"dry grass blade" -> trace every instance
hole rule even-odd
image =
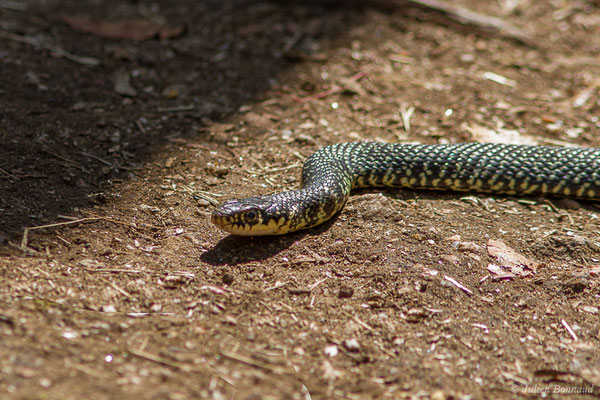
[[[472,291],[457,281],[451,277],[446,275],[444,278],[458,288],[462,290],[466,293],[470,295],[474,294],[473,293]]]
[[[224,357],[229,359],[235,361],[251,366],[266,370],[278,374],[285,374],[286,372],[285,370],[279,367],[276,367],[260,361],[255,360],[251,358],[232,352],[221,351],[220,354]]]
[[[24,251],[32,251],[34,250],[27,248],[29,232],[35,230],[60,227],[79,224],[87,222],[104,221],[127,226],[134,226],[129,223],[116,220],[105,217],[87,217],[84,218],[57,223],[50,224],[24,228],[20,249]]]
[[[180,370],[184,372],[191,372],[195,370],[195,368],[191,366],[172,361],[160,356],[141,350],[129,349],[128,352],[133,355],[143,359],[174,368]]]

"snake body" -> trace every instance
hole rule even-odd
[[[303,167],[301,189],[245,199],[227,201],[214,211],[211,218],[214,224],[225,231],[238,235],[270,235],[283,234],[315,226],[329,219],[344,206],[352,189],[357,188],[390,186],[417,189],[432,189],[504,194],[509,195],[545,195],[600,200],[600,149],[588,148],[474,143],[427,145],[413,144],[395,144],[372,142],[351,142],[331,145],[318,150],[308,158]]]

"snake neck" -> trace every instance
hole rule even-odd
[[[330,181],[326,184],[309,182],[301,189],[294,191],[277,194],[271,199],[276,203],[283,204],[289,211],[288,217],[290,222],[286,228],[288,232],[311,227],[318,225],[329,219],[343,208],[349,196],[352,186],[352,182],[347,179],[339,179]],[[303,201],[294,201],[298,199]]]

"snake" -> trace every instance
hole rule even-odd
[[[328,220],[344,207],[352,189],[374,187],[394,187],[417,189],[488,193],[512,196],[534,196],[567,197],[600,201],[600,148],[488,143],[417,144],[370,142],[348,142],[329,145],[314,152],[303,164],[300,188],[267,195],[228,200],[212,211],[211,220],[217,227],[231,234],[247,236],[284,234],[316,226]]]

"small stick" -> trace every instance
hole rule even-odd
[[[53,156],[71,164],[82,171],[85,171],[85,168],[80,164],[70,159],[52,151],[44,149],[42,151]]]
[[[70,246],[73,244],[67,240],[59,234],[57,233],[56,232],[56,237],[68,246]]]
[[[236,293],[232,290],[225,287],[210,285],[205,285],[201,287],[200,286],[200,290],[209,290],[213,293],[217,294],[221,294],[226,295],[224,294],[230,293],[234,294]]]
[[[369,325],[357,317],[355,316],[353,316],[353,320],[365,328],[370,331],[374,331],[374,328],[373,328]]]
[[[278,374],[282,374],[287,373],[283,369],[271,366],[265,363],[257,361],[245,356],[237,354],[237,353],[221,351],[220,353],[223,357],[251,366],[267,370]]]
[[[24,230],[22,239],[20,249],[24,251],[36,251],[27,247],[28,241],[28,236],[30,231],[48,228],[59,227],[77,224],[85,222],[92,222],[101,220],[117,224],[119,224],[136,228],[133,224],[112,219],[104,217],[88,217],[79,219],[63,222],[44,225],[31,227],[25,227]]]
[[[560,211],[553,202],[547,199],[545,199],[544,202],[550,207],[552,211],[558,214],[560,214]]]
[[[413,106],[407,107],[406,104],[402,104],[400,108],[401,119],[402,119],[404,130],[409,133],[411,127],[410,124],[410,119],[415,111],[415,107]]]
[[[165,312],[120,312],[122,313],[117,312],[111,314],[124,314],[129,317],[133,318],[146,317],[144,316],[154,315],[167,316],[171,316],[176,315],[175,313]],[[145,349],[145,344],[144,347]]]
[[[473,323],[472,326],[482,329],[486,334],[489,334],[489,329],[485,324]]]
[[[435,10],[443,13],[447,15],[451,18],[461,23],[474,25],[485,29],[497,31],[501,34],[531,46],[536,46],[531,37],[524,31],[506,22],[499,18],[475,12],[463,7],[455,6],[441,0],[384,0],[383,3],[391,3],[395,5],[399,5],[406,2],[422,7]]]
[[[145,271],[137,270],[117,269],[100,269],[86,268],[86,270],[91,272],[108,273],[124,273],[137,274],[141,274]]]
[[[183,106],[165,107],[160,107],[158,108],[158,112],[170,113],[173,112],[180,112],[191,111],[195,110],[195,106],[193,105],[181,105]]]
[[[290,281],[287,281],[280,283],[270,287],[263,289],[263,292],[265,292],[277,289],[282,287],[290,283]]]
[[[299,167],[302,165],[299,163],[295,163],[284,167],[268,168],[265,168],[264,171],[266,173],[280,172],[295,168]]]
[[[4,174],[13,179],[19,179],[18,177],[5,170],[1,168],[0,167],[0,172]]]
[[[352,315],[348,313],[345,313],[346,315],[350,317],[357,323],[366,329],[373,332],[375,329],[360,319],[356,316]]]
[[[131,298],[131,294],[126,291],[113,282],[107,280],[103,278],[101,278],[101,280],[108,284],[118,292],[122,294],[124,296],[128,298]]]
[[[567,321],[563,319],[562,318],[561,323],[565,328],[567,331],[575,341],[578,341],[578,337],[577,336],[571,327],[567,322]]]
[[[314,288],[315,288],[329,278],[326,277],[321,280],[311,285],[306,288],[296,288],[290,289],[287,291],[291,294],[310,294]]]
[[[19,35],[6,31],[0,30],[0,37],[6,39],[22,43],[28,44],[34,47],[41,47],[60,57],[62,57],[74,62],[84,65],[91,66],[98,66],[102,62],[98,59],[89,57],[78,56],[74,54],[70,53],[59,47],[44,44],[33,38]]]
[[[279,301],[279,303],[282,307],[287,309],[290,313],[292,313],[291,315],[297,311],[291,307],[283,302],[281,301]]]
[[[308,157],[301,154],[298,151],[292,150],[291,153],[293,155],[303,162],[308,158]]]
[[[196,200],[201,199],[207,201],[210,205],[216,206],[220,204],[220,202],[214,198],[222,195],[214,193],[199,190],[187,185],[181,185],[183,190],[176,190],[189,195]]]
[[[22,273],[28,278],[30,278],[31,275],[26,271],[22,269],[23,268],[17,266],[16,269]]]
[[[302,37],[304,33],[300,30],[298,30],[285,44],[283,48],[283,54],[288,54],[295,46]]]
[[[160,364],[164,365],[187,372],[194,370],[190,366],[177,363],[171,361],[163,357],[143,351],[144,350],[129,349],[128,352],[140,358],[144,359]]]
[[[80,152],[81,155],[92,158],[108,166],[113,167],[115,167],[111,163],[99,157],[89,153],[85,152]]]
[[[146,134],[146,131],[141,121],[139,119],[135,121],[136,125],[140,131],[144,134]]]
[[[91,376],[96,379],[102,379],[104,375],[90,368],[88,368],[82,365],[74,364],[70,364],[69,367],[71,367],[81,372]]]
[[[470,295],[474,294],[473,293],[470,289],[467,288],[463,285],[451,277],[446,275],[444,278],[448,281],[450,282],[457,287],[462,290],[466,293]]]
[[[21,249],[26,250],[30,250],[27,246],[28,240],[28,236],[30,231],[48,228],[64,226],[82,223],[82,222],[93,221],[103,219],[101,218],[84,218],[76,220],[58,223],[51,224],[32,227],[28,227],[24,228],[24,231],[21,243]]]
[[[308,287],[310,291],[311,291],[319,285],[328,279],[327,277],[323,278],[322,280],[318,281],[312,285]]]

